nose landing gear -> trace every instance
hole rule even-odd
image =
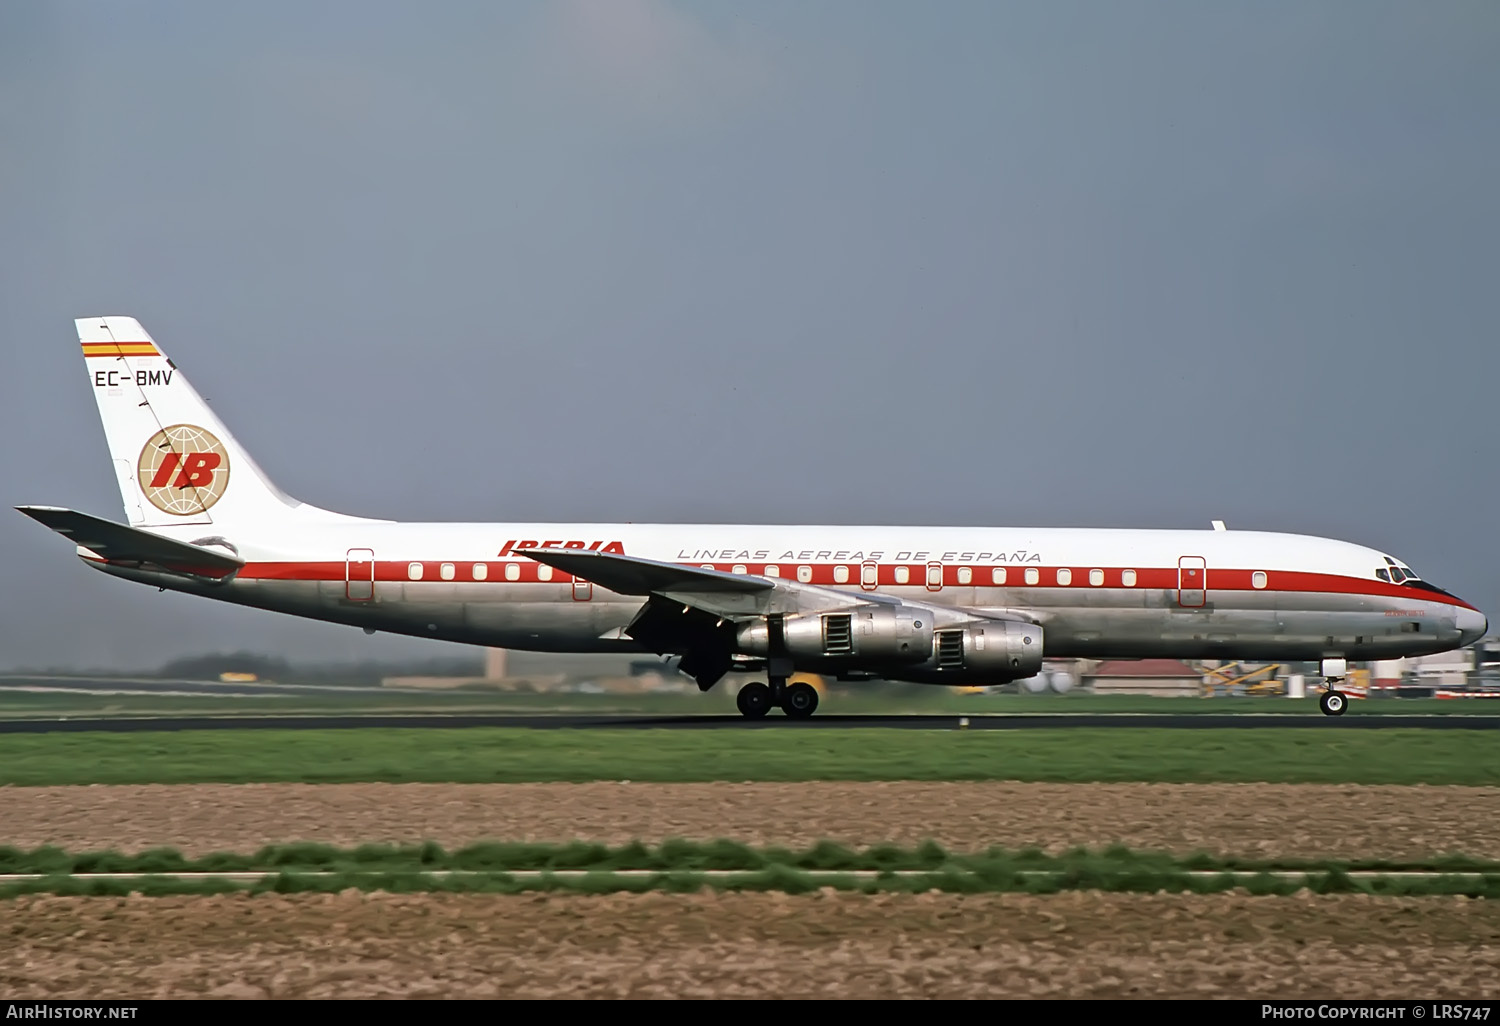
[[[1325,680],[1325,691],[1319,696],[1319,707],[1324,714],[1330,716],[1340,716],[1347,710],[1347,696],[1337,689],[1338,684],[1342,682],[1347,672],[1347,659],[1330,657],[1322,659],[1321,670]]]
[[[1330,681],[1330,687],[1319,696],[1319,707],[1324,714],[1330,716],[1339,716],[1343,714],[1347,706],[1346,696],[1332,687]]]

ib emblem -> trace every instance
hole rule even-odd
[[[170,515],[189,516],[206,511],[220,499],[227,487],[230,469],[227,451],[218,438],[201,427],[179,423],[159,431],[145,444],[138,461],[138,479],[141,490],[153,505]]]

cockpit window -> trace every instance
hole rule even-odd
[[[1396,584],[1421,581],[1419,577],[1409,567],[1399,564],[1389,556],[1382,557],[1388,566],[1384,569],[1376,569],[1376,576],[1383,580],[1388,580]]]
[[[1418,590],[1427,591],[1452,597],[1451,593],[1428,582],[1423,580],[1408,567],[1399,564],[1389,556],[1383,556],[1384,561],[1388,564],[1387,568],[1375,570],[1377,578]]]

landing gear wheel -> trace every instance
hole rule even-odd
[[[742,687],[736,697],[737,706],[742,715],[749,719],[759,719],[765,717],[772,705],[771,689],[766,684],[759,682],[751,682]]]
[[[806,719],[815,712],[819,699],[817,690],[810,684],[803,682],[798,682],[790,685],[785,691],[782,703],[783,710],[788,717],[794,719]]]
[[[1347,697],[1340,692],[1331,689],[1324,692],[1319,699],[1319,705],[1322,712],[1329,716],[1341,716],[1347,708]]]

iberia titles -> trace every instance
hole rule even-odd
[[[532,540],[508,540],[497,555],[503,558],[518,548],[522,550],[542,548],[547,549],[563,548],[621,554],[625,554],[623,543],[619,541],[606,542],[599,540],[589,542],[581,540],[549,540],[540,542]]]

